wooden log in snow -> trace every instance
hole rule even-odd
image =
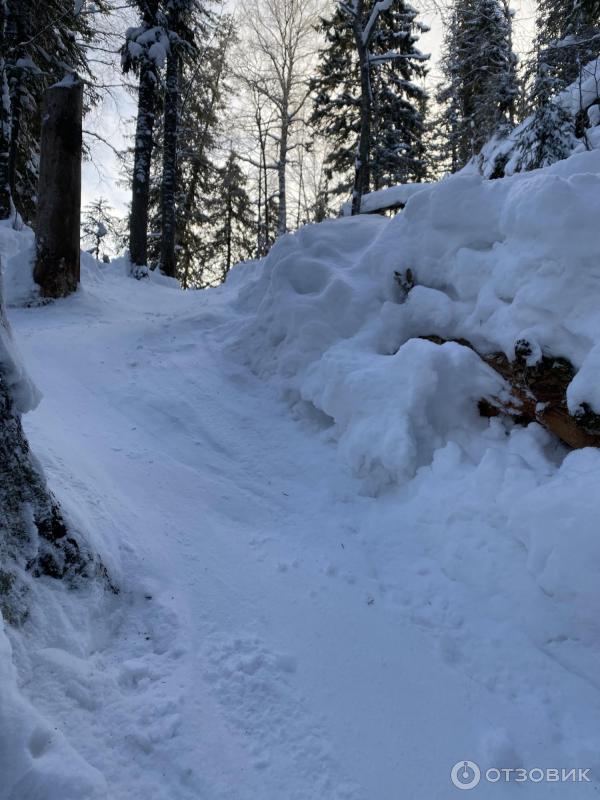
[[[536,421],[545,427],[571,448],[600,447],[600,416],[585,405],[576,416],[569,412],[566,400],[566,390],[576,372],[572,364],[562,357],[543,356],[535,365],[527,366],[527,359],[531,352],[529,345],[524,339],[515,344],[515,361],[510,361],[504,353],[478,354],[482,360],[502,376],[506,381],[510,390],[509,399],[483,398],[478,402],[481,415],[490,417],[504,413],[525,424]],[[437,336],[421,337],[438,345],[448,341]],[[477,352],[471,343],[465,340],[455,340],[460,344]]]
[[[80,276],[80,228],[83,87],[81,80],[66,80],[47,89],[44,97],[36,223],[36,257],[34,269],[34,279],[39,284],[42,296],[55,298],[65,296],[76,290]]]

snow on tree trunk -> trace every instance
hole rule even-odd
[[[36,224],[36,256],[33,279],[39,284],[42,296],[55,298],[66,296],[76,290],[80,275],[80,230],[83,84],[78,80],[68,78],[48,89],[44,97],[38,196],[38,206]]]
[[[7,6],[8,12],[6,26],[6,37],[9,50],[11,64],[9,85],[10,105],[10,139],[8,171],[11,194],[15,196],[18,157],[21,132],[21,123],[23,111],[23,97],[25,90],[23,83],[25,69],[19,65],[25,58],[23,42],[26,37],[24,21],[24,8],[20,3],[9,2]]]
[[[150,173],[153,145],[153,132],[156,112],[157,92],[155,69],[149,62],[142,62],[140,69],[138,101],[138,111],[136,127],[132,186],[132,199],[130,219],[130,256],[134,274],[147,265],[148,212],[150,188]]]
[[[167,58],[167,66],[165,96],[164,126],[163,164],[161,195],[161,269],[164,274],[171,277],[176,277],[176,211],[175,200],[177,172],[178,120],[180,59],[176,48],[172,47]]]
[[[10,130],[10,102],[6,68],[5,50],[6,36],[6,0],[0,0],[0,219],[9,219],[11,211],[11,198],[9,176]]]

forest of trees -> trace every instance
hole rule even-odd
[[[84,115],[121,86],[132,99],[136,114],[130,144],[120,155],[123,182],[129,187],[131,200],[127,218],[120,219],[101,196],[83,210],[82,245],[99,259],[128,249],[133,276],[142,277],[153,268],[179,280],[185,289],[219,284],[235,262],[264,256],[277,237],[305,223],[337,215],[344,200],[351,200],[352,213],[360,212],[361,197],[372,190],[441,177],[477,160],[486,143],[522,125],[516,144],[519,170],[535,168],[564,157],[597,118],[586,109],[574,117],[555,100],[597,56],[600,43],[600,4],[594,0],[539,0],[533,50],[517,59],[513,42],[513,14],[507,0],[450,0],[442,9],[445,34],[436,82],[429,75],[428,55],[418,47],[426,28],[416,9],[404,0],[351,0],[321,4],[313,0],[242,0],[233,7],[208,0],[48,0],[1,0],[0,5],[2,103],[0,125],[0,215],[6,219],[17,213],[28,225],[36,222],[42,103],[46,88],[75,74],[84,84]],[[493,177],[504,175],[505,154],[486,171]],[[84,144],[102,139],[102,132],[84,130]]]

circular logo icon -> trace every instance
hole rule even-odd
[[[481,772],[479,766],[474,762],[466,760],[458,762],[454,765],[451,771],[451,779],[454,786],[462,790],[467,790],[475,788],[479,784],[481,777]]]

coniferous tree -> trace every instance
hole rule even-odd
[[[499,0],[454,0],[445,34],[441,64],[443,81],[437,92],[437,99],[443,109],[435,123],[441,140],[442,158],[451,172],[459,169],[480,152],[482,147],[490,138],[506,129],[512,120],[518,91],[516,72],[516,58],[512,50],[511,15],[507,5]]]
[[[321,30],[325,38],[325,46],[321,51],[317,77],[313,80],[314,102],[312,121],[328,143],[329,151],[326,162],[329,178],[335,177],[337,182],[331,187],[334,193],[346,192],[352,184],[352,173],[358,159],[362,169],[360,193],[402,182],[421,180],[425,174],[423,135],[426,94],[418,82],[426,75],[426,58],[416,47],[421,33],[427,29],[417,18],[417,12],[403,0],[384,4],[369,2],[355,5],[354,16],[347,7],[337,6],[330,18],[321,18]],[[356,36],[362,37],[367,29],[369,33],[362,64]],[[381,8],[376,24],[370,22],[377,7]],[[365,152],[361,155],[358,151],[361,143]]]
[[[166,71],[163,130],[163,153],[161,187],[161,240],[160,269],[166,276],[175,277],[177,273],[177,253],[176,248],[177,226],[176,189],[178,174],[178,158],[179,126],[183,61],[186,56],[193,56],[196,51],[196,42],[207,37],[207,14],[202,4],[196,0],[167,0],[167,24],[169,43]]]
[[[118,247],[121,237],[121,220],[113,214],[113,209],[105,198],[100,197],[87,205],[83,210],[81,229],[83,241],[89,245],[88,252],[98,260],[107,257],[106,252],[108,243]]]
[[[214,190],[218,180],[221,138],[224,133],[224,119],[230,89],[227,82],[229,49],[236,36],[232,17],[221,17],[212,34],[205,34],[209,43],[202,48],[202,57],[198,59],[187,59],[182,63],[177,145],[175,206],[176,218],[176,274],[185,288],[200,285],[202,271],[212,258],[212,250],[208,242],[211,235],[207,232],[213,204],[219,204],[222,200]],[[151,170],[150,211],[150,234],[148,244],[148,265],[159,266],[161,258],[162,216],[162,185],[163,175],[160,163],[154,163]],[[155,131],[156,146],[163,149],[164,131],[164,120],[159,118]]]
[[[254,230],[253,207],[246,188],[247,178],[240,166],[236,152],[232,150],[225,163],[218,171],[218,178],[215,188],[215,203],[212,218],[212,236],[210,241],[213,251],[211,262],[211,271],[217,274],[219,279],[223,281],[234,264],[252,257],[254,242]]]
[[[9,218],[12,208],[9,173],[10,145],[10,100],[7,74],[6,43],[7,0],[0,0],[0,220]]]
[[[108,12],[107,3],[101,0],[95,4],[93,12],[84,12],[83,3],[74,3],[70,0],[2,0],[0,11],[1,46],[2,116],[0,123],[0,181],[4,197],[0,205],[0,215],[6,218],[10,212],[10,205],[6,201],[6,184],[8,183],[14,206],[28,222],[34,219],[37,189],[42,97],[47,86],[61,80],[68,72],[90,77],[87,49],[95,34],[94,16]],[[93,99],[93,93],[88,91],[88,101]]]
[[[539,0],[538,8],[534,57],[529,65],[529,107],[531,111],[531,118],[520,134],[518,144],[520,155],[518,169],[525,170],[545,166],[567,157],[572,148],[577,131],[577,121],[556,99],[560,92],[580,78],[584,65],[600,54],[600,2],[596,0]]]
[[[132,176],[132,200],[130,214],[130,228],[129,243],[132,274],[137,277],[142,277],[147,269],[148,253],[148,216],[150,193],[150,179],[154,141],[153,136],[160,86],[160,72],[165,61],[169,45],[165,18],[158,0],[135,0],[140,14],[140,26],[127,30],[126,41],[122,50],[122,67],[125,73],[132,71],[138,75],[137,115]]]

